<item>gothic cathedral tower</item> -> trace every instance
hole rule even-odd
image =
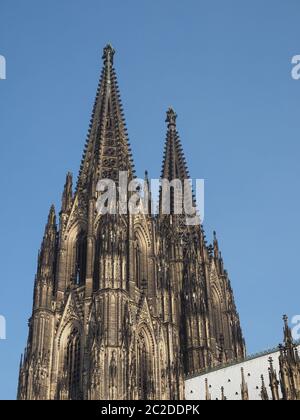
[[[20,366],[18,399],[28,400],[57,399],[100,399],[104,400],[125,399],[184,399],[184,375],[198,372],[205,368],[245,357],[245,347],[228,275],[224,268],[216,237],[212,246],[207,245],[202,226],[187,226],[175,211],[175,196],[171,194],[170,215],[162,214],[162,196],[160,196],[159,215],[152,215],[149,202],[149,211],[138,214],[99,214],[96,204],[99,196],[97,185],[99,179],[109,179],[119,183],[119,172],[126,172],[130,181],[136,177],[125,125],[116,76],[113,64],[114,49],[109,45],[104,48],[103,66],[76,188],[73,193],[72,175],[68,172],[63,193],[58,226],[54,206],[51,207],[38,259],[38,266],[34,286],[33,312],[29,322],[29,334],[27,346]],[[189,176],[176,126],[176,113],[170,108],[167,113],[167,134],[161,178],[171,181],[176,179],[185,180]],[[145,183],[150,184],[146,176]]]

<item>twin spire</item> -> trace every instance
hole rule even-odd
[[[171,181],[175,179],[179,179],[183,181],[185,179],[189,179],[189,174],[179,135],[177,130],[176,123],[177,115],[173,108],[169,108],[167,112],[166,120],[167,126],[167,135],[165,145],[163,164],[162,169],[161,178]]]
[[[97,182],[102,179],[110,179],[118,184],[120,172],[127,172],[129,180],[135,178],[135,170],[122,106],[114,64],[115,49],[109,44],[103,49],[103,65],[95,99],[91,118],[86,142],[79,172],[76,191],[79,201],[86,202],[91,197],[95,197]],[[161,178],[168,181],[179,180],[183,183],[190,178],[178,131],[176,125],[177,115],[173,108],[169,108],[166,116],[167,130],[162,169]],[[66,213],[70,211],[73,198],[72,189],[72,176],[68,174],[64,190],[62,212]],[[171,214],[175,206],[175,198],[171,199]],[[195,208],[195,201],[191,190],[191,199]]]
[[[77,186],[77,191],[84,193],[89,190],[95,188],[95,183],[102,178],[107,178],[118,181],[119,171],[127,171],[130,178],[134,177],[135,173],[131,150],[127,133],[123,110],[121,102],[117,79],[113,64],[115,51],[109,43],[103,50],[103,67],[97,91],[84,152],[81,164]],[[162,173],[162,177],[169,180],[177,178],[182,179],[188,179],[188,172],[180,140],[176,128],[176,120],[177,116],[173,108],[168,108],[166,120],[168,129],[164,157]],[[64,202],[66,208],[69,204]],[[67,196],[64,201],[68,201]]]

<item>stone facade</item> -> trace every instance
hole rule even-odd
[[[172,198],[169,215],[152,215],[150,199],[148,214],[98,215],[96,204],[99,194],[96,187],[99,179],[106,178],[118,181],[119,171],[126,171],[130,180],[135,177],[134,166],[127,135],[113,62],[114,50],[109,44],[104,50],[103,58],[104,62],[76,188],[73,192],[72,174],[67,174],[58,223],[54,206],[51,207],[39,256],[34,288],[33,312],[29,322],[29,334],[27,346],[20,367],[18,398],[26,400],[61,399],[73,400],[82,399],[103,400],[126,399],[184,399],[184,382],[185,376],[219,364],[243,358],[246,353],[239,319],[228,275],[224,267],[216,236],[212,245],[207,244],[202,226],[187,226],[180,215],[175,214]],[[171,181],[176,178],[183,180],[189,177],[177,129],[175,112],[170,108],[167,113],[167,135],[163,162],[162,177]]]

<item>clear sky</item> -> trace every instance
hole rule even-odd
[[[153,178],[159,177],[165,136],[165,111],[171,104],[178,113],[178,126],[192,177],[206,179],[206,206],[205,229],[210,240],[213,229],[217,230],[226,266],[230,274],[249,352],[253,353],[277,345],[282,338],[281,316],[284,312],[291,316],[300,313],[299,300],[300,290],[299,273],[300,201],[299,197],[300,157],[299,132],[300,82],[291,78],[291,57],[300,53],[300,0],[189,0],[185,1],[163,0],[51,0],[0,0],[0,53],[7,59],[7,81],[0,80],[0,180],[1,184],[0,231],[1,278],[0,313],[7,319],[7,341],[0,340],[0,399],[15,398],[16,394],[19,357],[25,345],[27,336],[27,321],[31,312],[33,283],[36,267],[36,260],[49,207],[52,202],[58,207],[66,171],[71,170],[77,175],[101,66],[102,47],[110,41],[116,50],[115,62],[127,123],[138,175],[142,175],[146,167]]]

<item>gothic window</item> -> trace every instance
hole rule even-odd
[[[135,268],[136,285],[140,290],[146,291],[148,286],[148,251],[146,238],[145,238],[143,233],[139,230],[137,230],[135,238],[135,262],[134,260]]]
[[[136,278],[136,284],[139,289],[141,285],[141,253],[139,244],[137,241],[136,246],[135,264]]]
[[[76,252],[75,273],[75,283],[78,285],[84,284],[86,275],[86,262],[87,244],[85,235],[82,232],[78,237],[76,247]]]
[[[155,361],[154,358],[153,343],[151,337],[151,333],[142,328],[138,335],[137,342],[137,380],[139,399],[144,400],[151,400],[155,392],[155,383],[153,374],[154,370],[154,365]]]
[[[77,329],[74,329],[70,335],[68,339],[66,351],[66,364],[68,383],[69,399],[75,400],[80,398],[80,380],[81,358],[81,352],[80,337]]]
[[[111,296],[109,303],[109,310],[110,326],[109,333],[108,331],[110,345],[114,346],[115,345],[117,344],[117,336],[118,332],[117,323],[117,305],[116,298],[115,296]]]
[[[223,333],[222,312],[222,306],[220,298],[217,292],[213,290],[213,301],[212,314],[214,326],[215,336],[216,339],[219,340],[219,338]]]
[[[145,339],[142,335],[139,340],[138,348],[139,362],[139,377],[138,379],[140,399],[143,400],[147,400],[148,398],[149,391],[148,382],[150,378],[149,377],[149,371],[148,373],[149,365],[149,356],[147,350]]]

